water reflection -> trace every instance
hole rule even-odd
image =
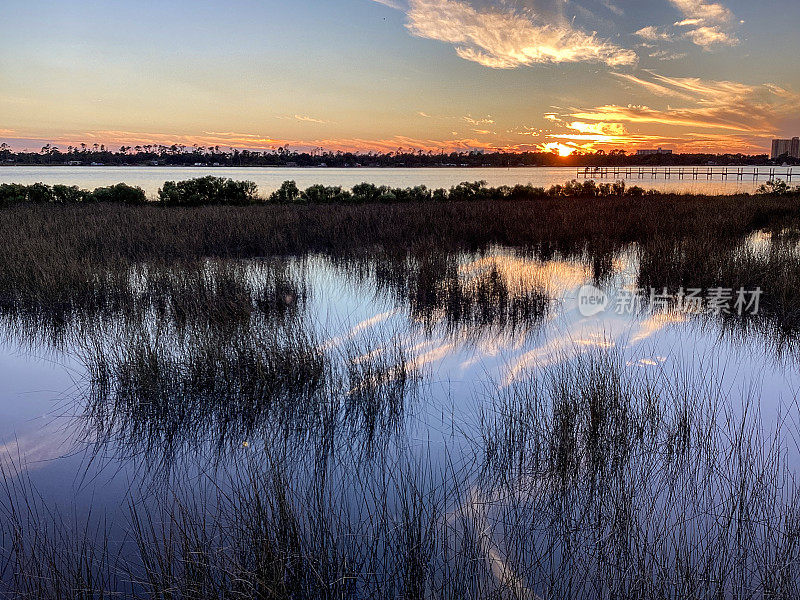
[[[100,276],[70,303],[51,307],[30,296],[6,298],[0,309],[4,351],[47,355],[73,372],[76,388],[59,400],[59,418],[4,448],[26,454],[22,462],[73,454],[64,467],[80,472],[81,486],[99,471],[148,493],[121,498],[97,492],[97,509],[122,514],[135,545],[111,557],[101,542],[92,569],[106,570],[90,584],[108,591],[129,585],[141,594],[177,593],[183,597],[261,596],[304,597],[334,592],[340,596],[593,597],[633,589],[647,597],[659,589],[682,595],[728,595],[748,578],[761,591],[782,595],[796,592],[798,520],[791,442],[781,436],[797,419],[791,370],[798,330],[791,296],[797,275],[797,241],[776,233],[712,244],[691,239],[655,239],[638,245],[492,248],[460,253],[431,251],[242,261],[214,260],[178,265],[145,265]],[[104,542],[105,530],[61,532],[51,541],[33,530],[53,515],[19,482],[6,501],[10,585],[31,594],[53,596],[55,583],[76,590],[84,574],[65,566],[37,590],[12,573],[44,571],[44,561],[66,565],[85,537]],[[650,304],[646,288],[762,286],[765,309],[757,315],[693,314]],[[639,312],[585,317],[579,310],[576,292],[590,282],[611,294],[627,289],[639,295]],[[25,481],[18,462],[5,463],[6,483]],[[124,573],[125,584],[107,573]]]

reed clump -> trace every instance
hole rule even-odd
[[[276,437],[309,444],[312,439],[327,449],[345,443],[351,451],[371,452],[371,446],[399,431],[422,374],[411,362],[402,346],[381,334],[339,344],[321,340],[313,324],[301,319],[278,321],[265,317],[253,318],[245,327],[221,329],[206,322],[195,323],[189,328],[141,324],[120,328],[115,334],[101,333],[83,342],[80,354],[89,376],[79,401],[85,406],[83,438],[101,452],[111,449],[124,461],[134,458],[157,471],[172,472],[184,457],[203,457],[217,463],[244,445],[255,446]]]
[[[476,438],[466,446],[436,449],[423,445],[392,444],[367,457],[342,446],[321,454],[317,445],[297,446],[297,440],[273,436],[262,446],[245,448],[223,467],[175,479],[154,495],[131,499],[125,537],[136,544],[116,554],[105,528],[68,529],[31,505],[30,492],[16,488],[2,528],[13,533],[35,527],[40,536],[13,535],[6,573],[47,573],[40,579],[12,579],[8,592],[53,598],[80,591],[90,597],[103,597],[127,585],[134,597],[228,598],[373,597],[622,598],[790,598],[800,593],[800,498],[789,459],[792,443],[780,426],[797,405],[780,406],[776,429],[759,420],[758,398],[746,393],[736,402],[712,372],[681,367],[675,372],[641,370],[615,350],[597,350],[520,377],[496,395],[487,407]],[[77,575],[86,564],[92,577]],[[34,539],[43,546],[35,553],[30,545]]]
[[[792,445],[781,425],[771,426],[760,419],[759,398],[746,391],[741,398],[731,398],[711,372],[677,367],[675,373],[628,362],[618,350],[594,351],[519,378],[487,406],[483,422],[484,462],[475,510],[489,537],[502,546],[504,558],[537,597],[590,598],[600,596],[631,598],[695,597],[748,598],[791,597],[799,592],[800,521],[796,506],[799,491],[785,454]],[[777,408],[781,416],[797,412],[795,403]]]

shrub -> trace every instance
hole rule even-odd
[[[476,200],[485,198],[487,190],[487,181],[478,181],[476,182],[463,182],[451,188],[449,194],[449,200],[454,201],[461,201]]]
[[[280,188],[271,194],[269,198],[269,202],[277,204],[281,204],[296,203],[301,200],[300,192],[295,182],[293,181],[284,181]]]
[[[251,181],[238,181],[210,176],[177,182],[167,181],[159,191],[159,199],[162,204],[177,206],[226,205],[242,205],[253,204],[259,201],[257,194],[257,185]]]
[[[54,197],[54,201],[60,203],[64,204],[84,202],[90,194],[85,190],[80,189],[76,186],[67,186],[58,184],[53,186],[52,191]]]
[[[142,204],[146,202],[145,190],[122,183],[107,187],[100,187],[91,192],[82,189],[76,186],[69,186],[57,184],[51,187],[42,183],[36,183],[31,185],[11,184],[0,184],[0,206],[18,203],[53,204],[74,204],[88,202],[94,203],[103,202],[130,204]]]
[[[341,186],[333,186],[313,185],[306,189],[301,195],[302,198],[305,203],[314,204],[339,203],[349,203],[352,198],[350,192],[343,190]]]
[[[355,203],[367,203],[378,202],[381,196],[389,189],[385,186],[379,187],[369,183],[356,184],[352,189],[352,201]]]
[[[33,203],[41,204],[46,203],[52,203],[56,201],[56,198],[51,187],[42,183],[36,183],[27,187],[27,201]]]
[[[800,186],[792,188],[785,180],[770,180],[764,184],[760,185],[756,193],[763,194],[783,195],[794,194],[800,194]]]
[[[27,201],[27,186],[19,184],[0,184],[0,205],[4,205],[20,203]]]
[[[548,197],[545,189],[541,187],[535,187],[529,184],[525,185],[518,184],[509,190],[507,195],[507,199],[512,200],[518,200],[540,198]]]
[[[85,201],[97,203],[102,202],[113,202],[132,205],[146,203],[146,196],[144,190],[139,187],[134,187],[123,183],[120,183],[112,186],[97,188],[85,197]]]
[[[631,197],[641,197],[646,194],[646,190],[638,186],[632,186],[626,190],[625,195]]]

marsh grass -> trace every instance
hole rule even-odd
[[[404,204],[220,206],[185,208],[114,205],[22,205],[3,208],[0,220],[0,311],[24,319],[48,321],[55,327],[79,313],[97,315],[131,313],[143,298],[130,287],[131,271],[148,269],[153,301],[170,306],[177,319],[183,310],[233,320],[259,307],[280,308],[283,297],[302,301],[303,291],[288,281],[282,294],[277,279],[259,305],[231,264],[221,266],[225,260],[299,258],[318,253],[331,258],[370,256],[385,263],[378,272],[379,284],[395,291],[423,320],[440,313],[452,322],[516,321],[538,316],[542,299],[500,288],[514,284],[488,275],[470,288],[453,273],[452,255],[462,252],[483,252],[495,245],[510,247],[544,260],[554,256],[589,261],[596,281],[601,282],[611,274],[615,254],[635,243],[642,248],[643,283],[672,285],[695,278],[731,287],[738,283],[761,286],[773,301],[772,314],[779,319],[793,319],[794,257],[778,252],[766,270],[729,252],[753,233],[798,231],[800,208],[794,195],[775,195],[704,197],[662,194],[642,197],[523,197],[501,201],[479,200]],[[208,260],[218,265],[215,283],[209,283]],[[500,307],[486,314],[488,305]]]
[[[552,298],[543,284],[527,285],[500,270],[496,262],[486,265],[475,272],[463,270],[463,257],[452,253],[425,252],[402,257],[386,258],[369,261],[369,267],[355,270],[368,272],[373,278],[377,296],[387,297],[398,306],[407,310],[410,318],[422,325],[427,334],[438,328],[443,329],[446,334],[487,335],[513,334],[540,324],[549,310]]]
[[[232,332],[202,323],[188,331],[166,327],[122,329],[116,337],[93,338],[84,345],[82,355],[89,377],[83,393],[86,409],[86,437],[100,452],[112,447],[120,459],[136,458],[150,469],[173,473],[177,461],[185,456],[205,456],[214,463],[240,448],[254,446],[276,436],[304,443],[315,440],[329,450],[346,443],[354,453],[360,448],[366,453],[385,436],[400,431],[407,406],[412,403],[423,372],[412,365],[404,347],[395,342],[391,334],[367,336],[338,345],[326,343],[309,323],[297,319],[280,322],[261,317]]]
[[[539,597],[704,598],[767,598],[794,597],[800,584],[800,514],[792,459],[787,456],[796,451],[787,435],[798,412],[796,402],[784,406],[773,425],[763,422],[759,396],[745,392],[741,399],[729,396],[718,384],[712,370],[649,371],[628,364],[617,351],[605,351],[567,360],[558,366],[529,375],[503,391],[484,416],[483,440],[485,459],[481,478],[480,511],[516,572]]]
[[[53,507],[41,497],[17,461],[4,458],[0,473],[2,496],[0,506],[3,551],[0,560],[1,587],[5,598],[31,598],[96,600],[129,594],[131,589],[124,577],[120,577],[118,549],[113,548],[109,538],[113,525],[105,518],[91,514],[78,516]]]
[[[67,349],[86,340],[102,337],[103,332],[151,327],[159,321],[187,336],[193,328],[212,329],[232,335],[237,329],[246,328],[251,320],[262,319],[277,323],[300,318],[304,313],[310,295],[301,263],[291,265],[285,260],[257,261],[237,261],[206,260],[171,265],[147,264],[130,266],[119,271],[102,271],[74,289],[63,302],[52,303],[40,296],[32,297],[19,292],[6,297],[6,304],[0,308],[0,318],[4,335],[31,346],[51,346],[57,349]]]
[[[462,449],[392,445],[365,458],[345,447],[321,454],[315,445],[298,448],[296,440],[276,437],[260,448],[249,448],[219,469],[173,480],[154,496],[131,500],[125,538],[136,542],[127,553],[114,553],[102,527],[70,529],[49,513],[30,509],[32,487],[20,491],[17,478],[6,479],[9,506],[3,524],[12,541],[6,573],[40,573],[42,578],[8,580],[10,598],[31,592],[42,598],[68,597],[71,592],[98,599],[125,585],[136,597],[159,598],[431,598],[742,598],[765,599],[795,597],[800,585],[800,512],[788,431],[798,414],[795,404],[783,406],[774,424],[762,422],[758,395],[728,396],[711,369],[643,370],[630,364],[615,350],[596,350],[534,373],[501,390],[485,412],[475,444]]]
[[[674,296],[679,290],[724,288],[732,291],[733,298],[714,319],[722,324],[724,329],[741,336],[751,332],[759,332],[769,339],[779,354],[794,352],[797,348],[797,337],[800,330],[800,297],[797,292],[800,288],[800,247],[794,233],[785,231],[760,234],[760,244],[756,246],[750,239],[730,240],[707,238],[668,239],[657,238],[638,247],[639,263],[638,286],[648,289],[665,290]],[[746,309],[741,316],[735,306],[736,293],[741,289],[749,291],[761,289],[757,315]]]
[[[800,596],[800,499],[795,479],[797,403],[779,406],[773,423],[756,389],[737,395],[723,387],[717,364],[641,369],[612,348],[574,355],[491,393],[472,437],[446,436],[437,444],[405,428],[424,376],[392,331],[332,343],[310,316],[302,260],[316,253],[377,281],[378,296],[391,299],[427,328],[501,332],[538,323],[549,311],[548,289],[523,286],[493,265],[465,274],[457,255],[487,256],[498,244],[543,262],[556,256],[586,263],[596,283],[609,278],[618,252],[636,250],[642,287],[762,287],[765,310],[760,320],[721,319],[742,332],[751,327],[796,339],[797,198],[772,196],[711,198],[659,195],[643,197],[551,197],[446,203],[172,208],[145,206],[14,206],[0,210],[0,313],[8,334],[79,344],[90,377],[84,388],[86,439],[96,452],[141,465],[136,477],[167,476],[126,498],[129,518],[121,534],[99,514],[69,519],[47,504],[21,471],[3,471],[1,593],[8,598],[307,598],[750,598],[762,600]],[[771,237],[767,251],[747,246],[755,231]]]

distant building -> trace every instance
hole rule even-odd
[[[791,139],[776,139],[772,141],[772,147],[771,158],[776,159],[785,155],[792,158],[800,159],[800,137],[795,137]]]
[[[674,151],[667,149],[663,149],[660,147],[657,149],[643,149],[637,150],[637,156],[662,155],[671,155]]]

